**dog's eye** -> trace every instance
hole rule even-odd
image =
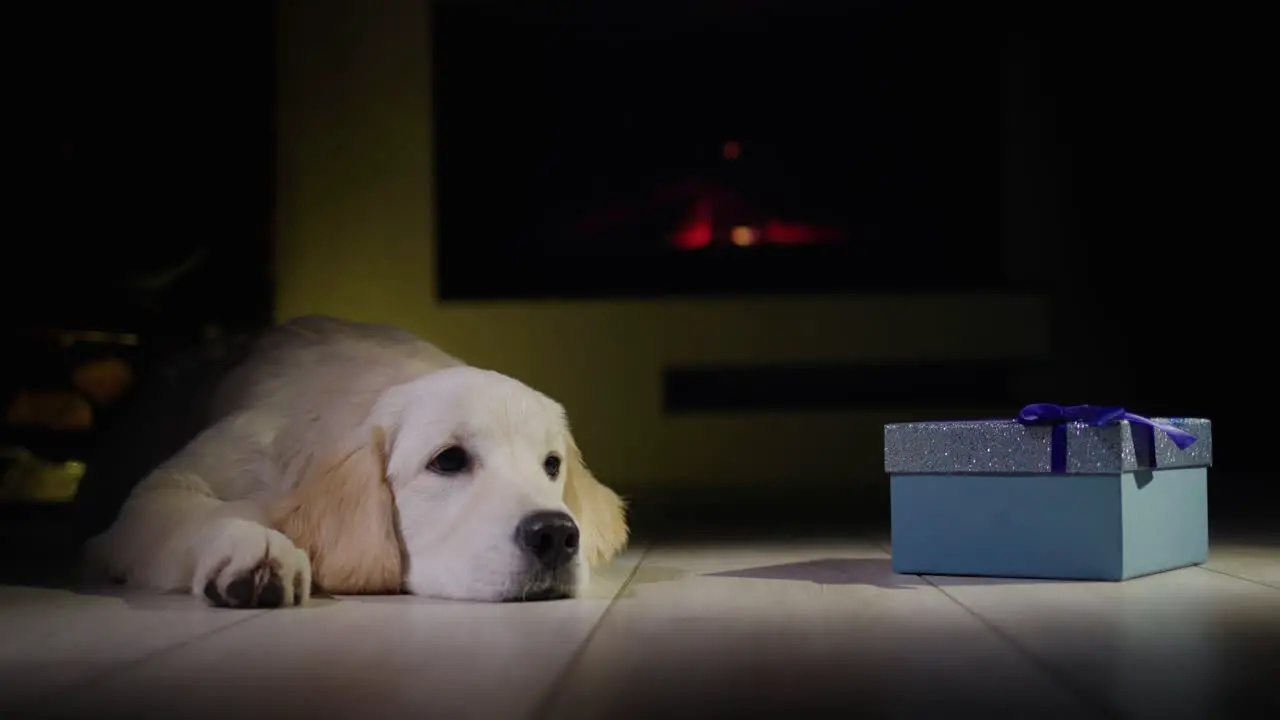
[[[557,478],[561,468],[561,458],[554,454],[548,455],[544,461],[544,469],[547,475],[553,480]]]
[[[459,446],[450,446],[440,451],[428,464],[428,469],[443,475],[453,475],[466,471],[472,462],[466,450]]]

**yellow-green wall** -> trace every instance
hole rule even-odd
[[[396,324],[431,339],[470,362],[514,375],[565,403],[587,458],[602,478],[621,489],[781,481],[804,483],[879,482],[883,415],[851,413],[664,418],[660,411],[660,370],[668,363],[746,363],[1039,357],[1048,349],[1047,311],[1043,301],[1017,298],[906,298],[512,303],[441,303],[436,300],[428,14],[423,0],[283,0],[279,1],[278,113],[277,319],[315,312]]]

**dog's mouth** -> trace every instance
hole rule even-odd
[[[572,597],[572,593],[568,588],[553,586],[549,586],[524,592],[518,595],[509,596],[503,599],[503,602],[537,602],[568,599]]]
[[[503,598],[501,602],[535,602],[568,599],[573,597],[575,584],[573,580],[572,573],[560,572],[553,574],[541,572],[532,574],[524,579],[515,590]]]

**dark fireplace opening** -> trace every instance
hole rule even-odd
[[[946,2],[692,2],[666,11],[635,3],[475,2],[437,1],[433,17],[433,86],[440,292],[443,299],[650,297],[668,295],[988,291],[1005,287],[999,216],[999,131],[1001,23],[997,11]]]

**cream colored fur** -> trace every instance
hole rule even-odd
[[[241,597],[223,604],[272,606],[272,584],[286,606],[306,602],[313,584],[330,593],[410,593],[471,600],[517,599],[532,590],[525,559],[514,541],[516,524],[529,512],[567,510],[580,527],[581,545],[568,590],[577,591],[587,580],[589,567],[606,563],[624,547],[628,535],[621,499],[589,474],[558,403],[506,376],[468,366],[418,338],[389,327],[307,316],[268,331],[246,362],[221,382],[208,428],[136,487],[112,527],[88,544],[86,558],[93,568],[139,588],[226,597]],[[464,475],[444,477],[427,468],[434,455],[451,443],[467,447],[476,466]],[[542,467],[548,452],[564,459],[559,477],[550,479]]]

